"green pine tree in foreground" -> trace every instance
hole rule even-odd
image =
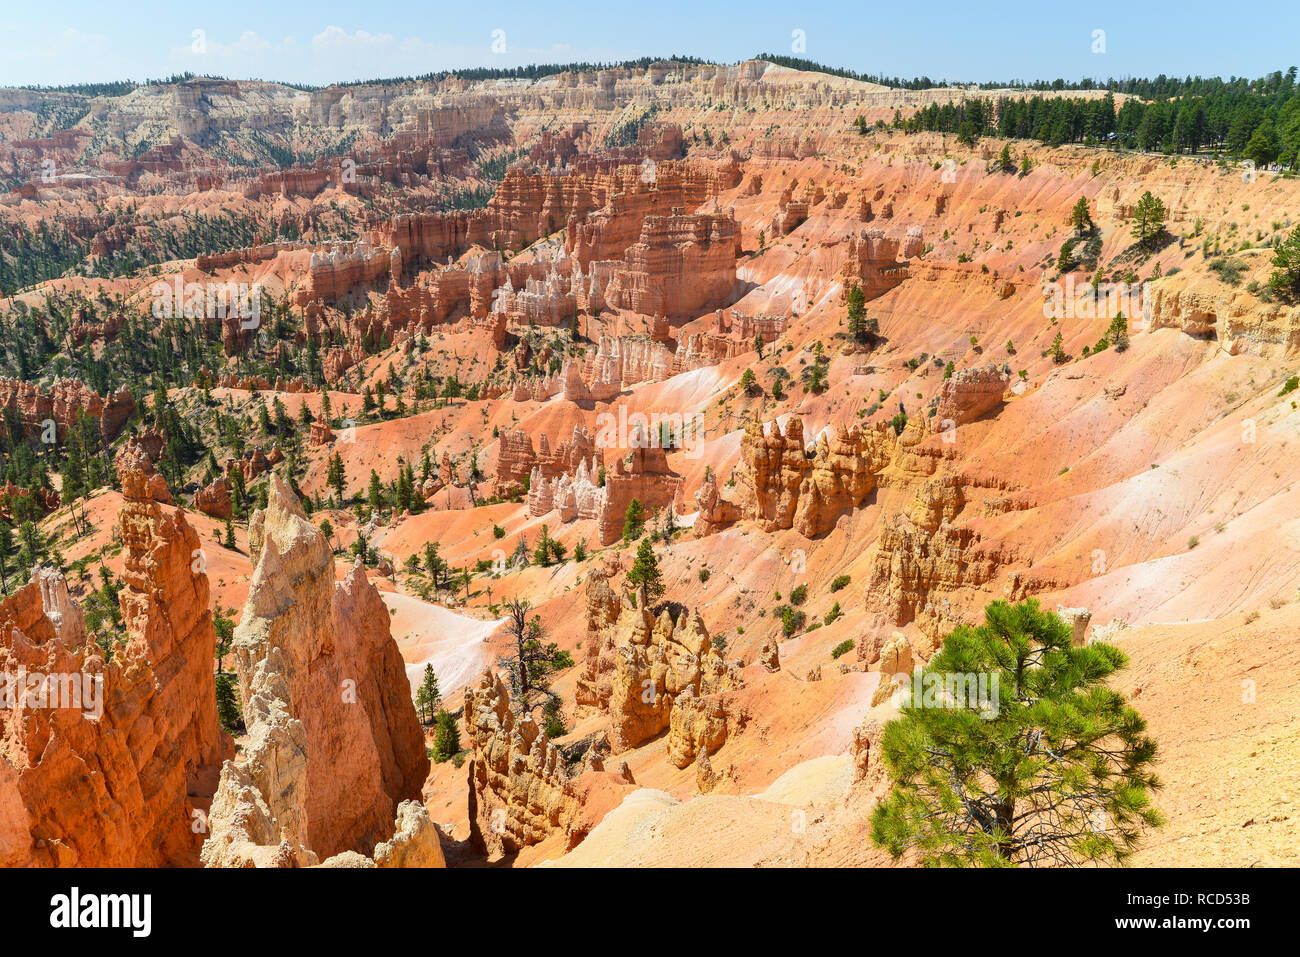
[[[1071,626],[1030,599],[1014,606],[1000,600],[987,606],[983,625],[955,628],[925,670],[926,674],[997,676],[996,715],[975,698],[974,688],[958,686],[944,706],[904,706],[900,717],[885,726],[881,752],[895,786],[872,814],[872,840],[896,858],[913,849],[927,866],[1076,866],[1087,863],[1124,863],[1134,851],[1144,828],[1163,826],[1163,817],[1150,803],[1151,794],[1162,786],[1152,771],[1157,751],[1140,714],[1104,682],[1128,663],[1122,651],[1103,643],[1073,647]]]
[[[651,539],[642,540],[632,567],[626,577],[628,583],[634,587],[645,585],[648,602],[654,603],[665,593],[665,587],[653,548]]]
[[[435,719],[436,726],[432,757],[435,763],[441,763],[455,757],[461,750],[460,736],[456,718],[444,709],[440,709],[437,713]]]

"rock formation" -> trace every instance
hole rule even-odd
[[[944,381],[940,390],[938,406],[932,420],[934,431],[940,431],[975,420],[1001,405],[1009,377],[999,366],[987,365],[982,367],[960,370]]]
[[[622,537],[627,510],[633,499],[638,500],[649,516],[657,509],[674,509],[683,479],[669,467],[664,449],[655,446],[641,446],[614,460],[612,470],[606,470],[605,485],[599,485],[599,460],[580,461],[573,474],[564,473],[553,479],[547,479],[541,465],[534,467],[530,480],[528,507],[530,516],[539,517],[558,511],[561,523],[585,518],[596,521],[600,543],[607,546]]]
[[[683,316],[730,297],[736,279],[735,262],[739,241],[738,225],[730,215],[688,214],[679,207],[669,216],[650,216],[645,219],[639,240],[626,251],[623,266],[619,267],[604,295],[610,308],[624,308],[645,315]]]
[[[50,422],[54,423],[56,434],[49,437],[60,442],[83,416],[88,416],[106,442],[116,438],[136,407],[130,391],[124,388],[111,396],[101,396],[77,379],[55,379],[48,392],[41,391],[36,384],[6,377],[0,379],[0,409],[16,415],[28,438],[41,438]]]
[[[234,652],[250,742],[237,761],[226,762],[212,812],[212,833],[202,854],[208,866],[306,865],[348,850],[365,856],[391,834],[399,803],[418,798],[429,764],[400,654],[390,636],[388,610],[359,564],[336,586],[333,558],[321,532],[306,517],[293,493],[273,474],[267,508],[255,513],[250,523],[250,553],[256,564],[247,602],[235,633]]]
[[[694,534],[698,537],[703,537],[714,533],[739,519],[741,512],[739,505],[723,498],[718,488],[715,475],[710,471],[705,477],[700,488],[696,490],[694,497],[697,513],[693,528]]]
[[[1087,635],[1087,630],[1093,613],[1088,608],[1068,608],[1058,605],[1056,613],[1072,627],[1072,645],[1077,646],[1083,646],[1088,644]]]
[[[179,511],[165,513],[149,494],[143,472],[128,469],[121,476],[125,502],[119,518],[126,565],[119,597],[127,636],[107,653],[87,638],[79,612],[58,572],[38,569],[33,582],[0,603],[0,676],[12,693],[16,677],[26,675],[27,701],[0,711],[0,863],[9,866],[182,866],[196,864],[203,830],[202,808],[215,789],[219,763],[232,752],[231,741],[218,727],[212,674],[215,636],[198,536]],[[31,677],[39,674],[46,680],[32,687]]]
[[[465,688],[465,721],[473,756],[467,763],[470,798],[471,845],[493,857],[509,854],[548,838],[554,832],[566,830],[574,821],[580,800],[559,752],[529,714],[516,715],[511,709],[508,691],[499,677],[485,669],[476,685]]]
[[[149,429],[132,435],[118,451],[114,459],[115,467],[119,474],[129,471],[139,471],[144,477],[147,490],[153,500],[162,504],[172,504],[172,498],[165,479],[156,469],[155,463],[162,453],[165,445],[165,437],[159,433]]]
[[[860,286],[867,301],[876,298],[903,282],[910,276],[907,262],[899,262],[900,242],[887,238],[881,230],[872,228],[848,239],[846,260],[840,274],[845,290],[855,283]],[[909,234],[903,254],[919,255],[920,235]]]
[[[678,767],[689,765],[702,745],[712,752],[723,744],[727,729],[726,693],[741,686],[742,680],[736,667],[724,660],[711,641],[700,615],[683,613],[675,618],[666,610],[656,618],[649,608],[644,590],[618,599],[609,583],[609,569],[590,575],[587,587],[587,631],[586,654],[575,694],[576,702],[608,713],[611,723],[609,738],[614,754],[636,746],[668,729],[670,760]],[[615,600],[618,604],[618,615],[612,618]]]
[[[508,494],[511,490],[522,487],[525,478],[533,479],[535,473],[548,480],[576,472],[578,467],[585,464],[594,475],[600,466],[592,435],[585,427],[575,426],[569,438],[561,442],[552,450],[547,433],[540,434],[538,451],[534,451],[531,437],[526,432],[517,429],[502,433],[499,440],[496,485],[498,494]]]
[[[821,435],[811,456],[805,447],[802,418],[790,416],[784,429],[775,421],[767,431],[756,418],[748,424],[741,445],[741,466],[736,477],[735,507],[742,517],[756,522],[765,531],[794,528],[806,536],[814,537],[829,531],[842,513],[859,506],[876,487],[878,474],[891,463],[896,447],[887,423],[841,427]],[[730,514],[730,510],[719,502],[716,491],[706,486],[700,494],[701,511],[696,531],[706,534]]]
[[[890,699],[900,686],[907,682],[913,667],[913,660],[911,648],[904,635],[899,632],[894,632],[881,650],[876,669],[881,677],[873,695],[870,706],[874,707]],[[860,648],[868,647],[867,643],[863,643]]]
[[[205,514],[218,519],[228,519],[232,516],[233,508],[229,484],[225,478],[219,476],[211,483],[196,490],[193,499],[194,508]]]

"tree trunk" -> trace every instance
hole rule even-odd
[[[1012,833],[1014,825],[1014,802],[996,805],[995,818],[996,825],[1003,833],[1003,839],[999,842],[998,851],[1000,857],[1007,862],[1013,862],[1014,844]]]

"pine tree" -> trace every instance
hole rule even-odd
[[[925,865],[1064,866],[1128,861],[1146,828],[1164,824],[1149,798],[1161,785],[1152,770],[1157,749],[1141,716],[1105,681],[1128,664],[1122,651],[1102,643],[1074,647],[1072,626],[1031,599],[1014,606],[999,600],[986,607],[983,625],[957,627],[918,678],[898,719],[887,723],[880,748],[894,788],[872,813],[872,840],[897,858],[914,850]]]
[[[1128,323],[1122,312],[1118,312],[1108,328],[1107,337],[1118,352],[1124,352],[1129,346],[1130,342],[1129,338]]]
[[[545,567],[550,565],[551,551],[551,542],[547,525],[543,523],[539,535],[532,560],[534,564]]]
[[[0,594],[7,593],[8,589],[8,576],[10,567],[15,557],[15,540],[12,527],[6,521],[0,521]]]
[[[1148,190],[1140,198],[1134,210],[1132,234],[1139,245],[1145,249],[1152,250],[1164,230],[1164,225],[1167,212],[1164,203]]]
[[[640,538],[644,531],[645,511],[638,499],[634,498],[629,503],[625,515],[623,538],[625,542],[630,542]]]
[[[245,728],[235,674],[224,672],[219,672],[214,675],[217,712],[219,723],[224,730],[233,735],[242,734]]]
[[[1300,226],[1297,226],[1277,248],[1271,264],[1274,268],[1269,280],[1269,286],[1280,294],[1290,298],[1300,295]]]
[[[429,574],[432,585],[436,589],[446,565],[440,556],[440,547],[438,542],[430,541],[425,543],[424,554],[425,570]]]
[[[538,697],[555,697],[550,690],[550,679],[554,673],[573,664],[573,658],[553,642],[546,642],[539,615],[529,616],[531,605],[527,599],[512,597],[506,601],[507,633],[512,641],[510,651],[498,659],[498,663],[509,675],[512,705],[522,714],[531,711]]]
[[[849,288],[846,294],[846,299],[848,318],[848,332],[851,338],[858,342],[865,342],[869,337],[870,328],[865,313],[865,295],[859,284],[854,283]]]
[[[647,538],[641,542],[632,568],[626,575],[628,583],[635,588],[644,584],[648,600],[653,603],[665,593],[665,587],[653,548],[652,541]]]
[[[440,709],[435,716],[436,728],[433,747],[433,760],[437,763],[441,763],[451,759],[460,752],[461,748],[459,729],[455,719],[446,709]]]
[[[1085,197],[1081,197],[1072,209],[1069,220],[1071,227],[1078,233],[1091,233],[1095,228],[1090,212],[1088,202]]]
[[[422,682],[416,693],[415,701],[416,707],[421,717],[422,723],[428,724],[431,716],[439,709],[441,698],[437,678],[431,663],[426,663]]]
[[[343,499],[345,475],[344,464],[337,450],[330,458],[327,477],[327,484],[335,489],[340,503]]]
[[[1055,364],[1062,364],[1069,361],[1069,357],[1065,352],[1063,346],[1063,338],[1062,333],[1058,332],[1055,336],[1049,351]]]
[[[567,734],[567,729],[564,723],[561,700],[557,697],[551,697],[543,707],[543,730],[547,737],[553,740]]]

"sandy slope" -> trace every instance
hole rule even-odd
[[[388,592],[383,597],[392,614],[391,629],[406,665],[406,672],[413,691],[420,685],[426,664],[432,664],[445,700],[456,698],[489,660],[487,642],[490,635],[503,623],[504,619],[483,621],[458,614],[443,607],[406,595]]]

